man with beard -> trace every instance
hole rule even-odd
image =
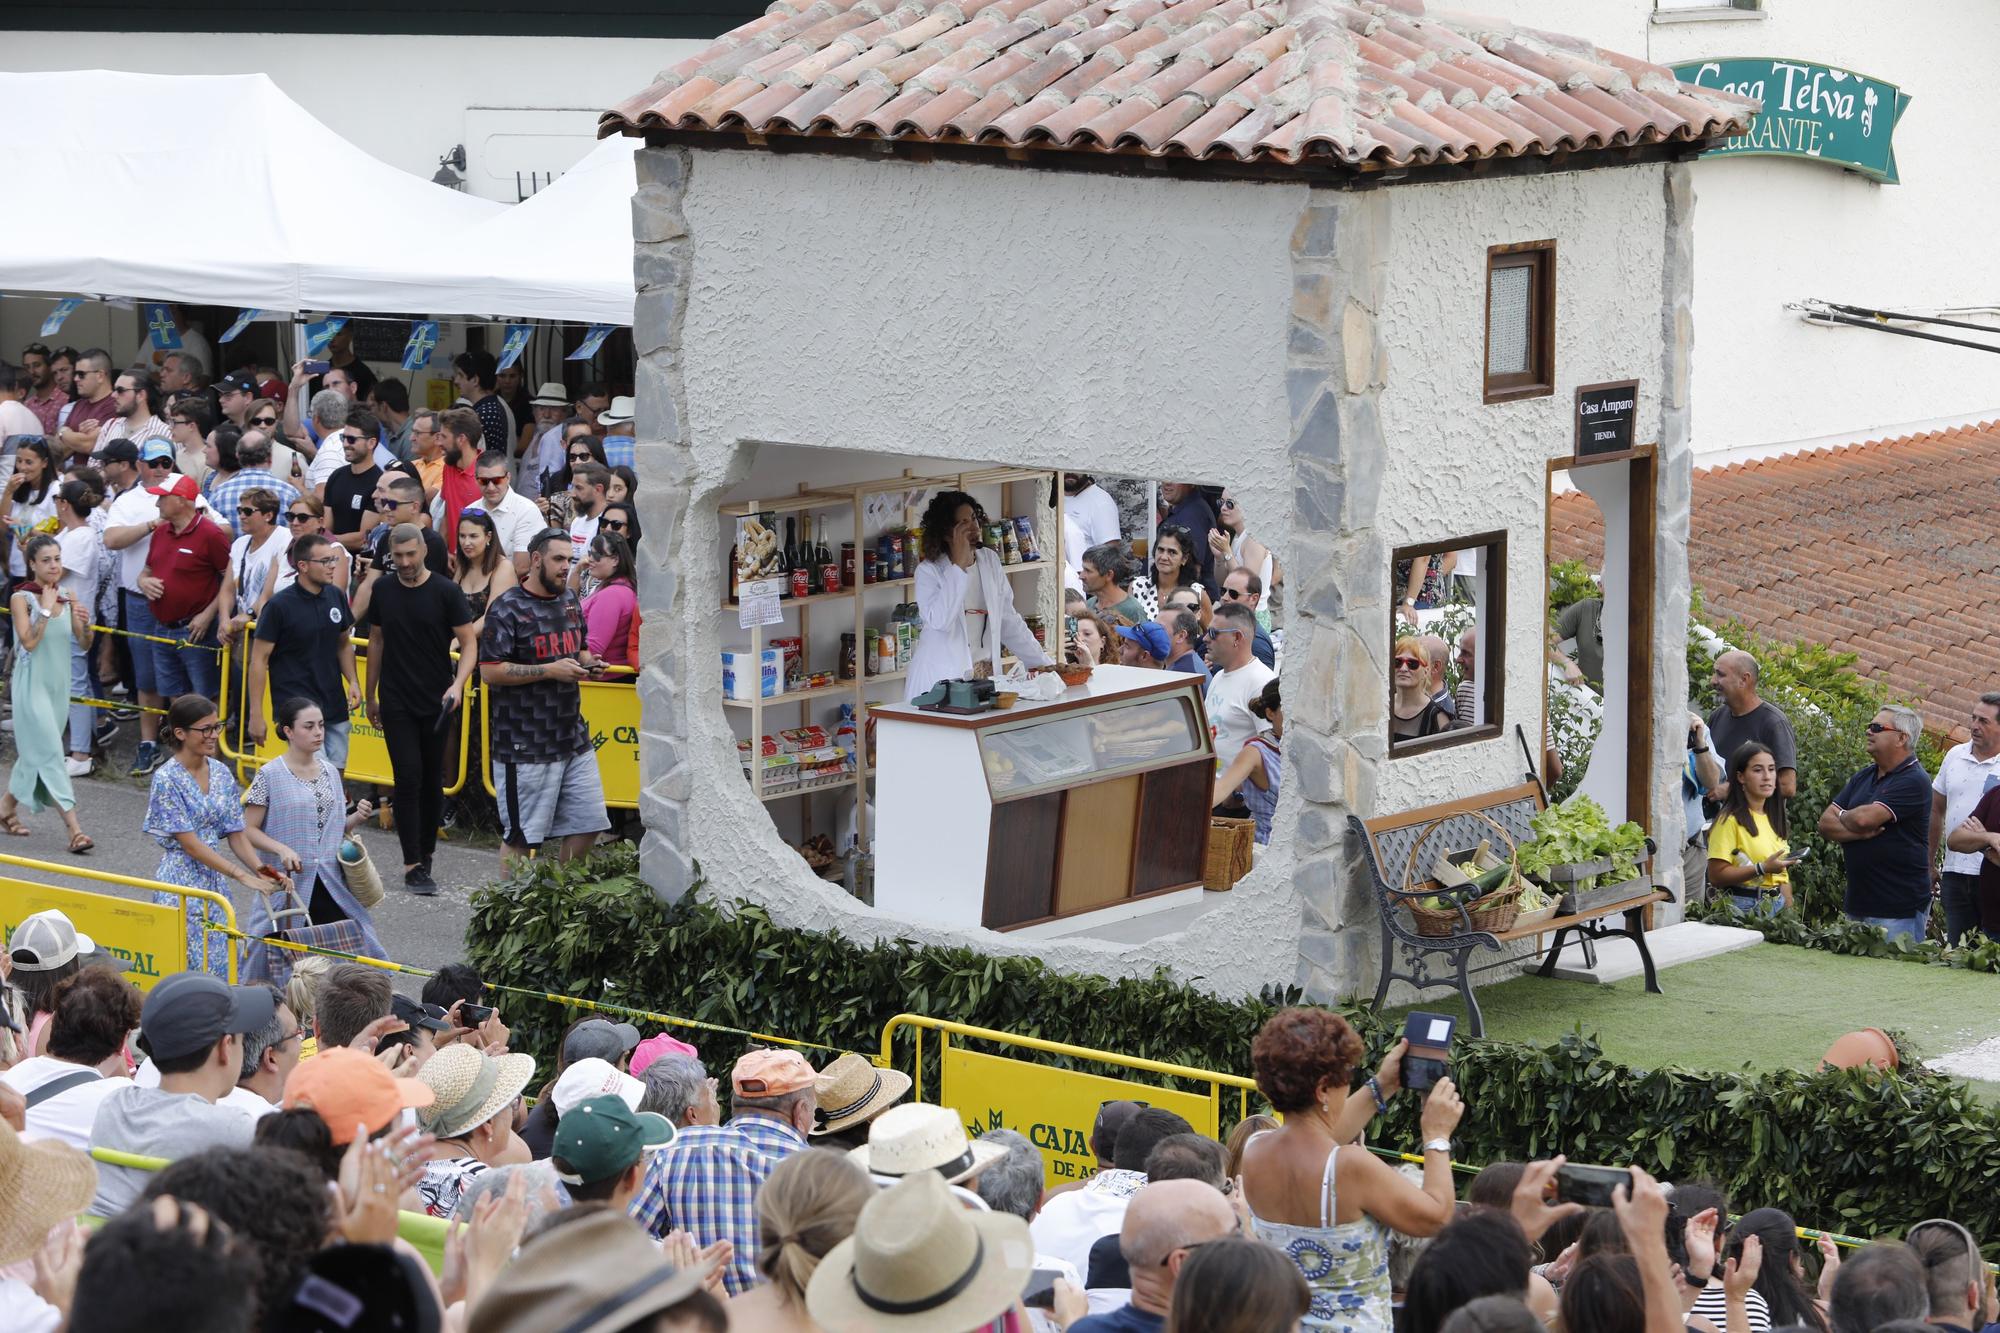
[[[482,493],[474,470],[486,435],[479,416],[470,409],[455,408],[439,414],[438,425],[442,432],[444,462],[430,507],[433,524],[449,550],[455,549],[458,518],[465,509],[479,503]]]
[[[586,646],[585,624],[577,598],[568,589],[572,552],[568,535],[557,528],[540,533],[529,546],[530,567],[526,580],[494,600],[487,609],[480,649],[480,679],[492,693],[490,700],[492,775],[502,822],[504,870],[536,848],[554,840],[558,860],[584,855],[608,825],[595,752],[581,710],[579,683],[600,665]]]
[[[57,385],[51,351],[43,342],[28,344],[23,354],[23,368],[29,382],[24,404],[37,418],[44,436],[56,435],[61,409],[70,402],[69,395]]]

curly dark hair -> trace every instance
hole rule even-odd
[[[200,1206],[229,1226],[257,1255],[263,1269],[257,1292],[260,1312],[281,1308],[311,1256],[326,1243],[331,1223],[325,1173],[302,1154],[283,1148],[226,1149],[216,1147],[175,1161],[149,1180],[141,1197],[146,1204],[163,1194]]]
[[[977,500],[961,490],[946,490],[935,494],[927,504],[922,521],[923,534],[921,557],[925,561],[949,556],[952,531],[957,521],[958,509],[969,504],[973,508],[975,520],[983,531],[988,522],[988,516]]]
[[[1277,1012],[1264,1024],[1253,1041],[1251,1055],[1253,1075],[1259,1089],[1278,1113],[1289,1114],[1316,1105],[1322,1087],[1330,1084],[1344,1095],[1352,1072],[1364,1052],[1361,1040],[1344,1018],[1329,1010],[1312,1007],[1291,1007]]]
[[[47,1053],[62,1060],[91,1065],[100,1064],[122,1049],[130,1033],[139,1027],[142,1003],[138,989],[120,973],[108,967],[90,966],[65,979],[53,992],[53,1017],[47,1040]]]

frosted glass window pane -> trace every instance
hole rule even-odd
[[[1530,314],[1534,268],[1524,264],[1493,268],[1489,274],[1488,374],[1494,376],[1522,374],[1529,371]]]

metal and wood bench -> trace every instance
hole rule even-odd
[[[1427,876],[1412,889],[1402,887],[1411,849],[1433,823],[1443,822],[1425,845],[1442,851],[1472,847],[1491,833],[1481,816],[1493,820],[1520,844],[1533,839],[1529,821],[1544,805],[1540,785],[1530,782],[1509,789],[1366,820],[1350,816],[1350,825],[1364,846],[1379,913],[1382,936],[1381,974],[1371,1007],[1381,1009],[1392,981],[1403,980],[1419,991],[1456,988],[1468,1009],[1470,1037],[1483,1036],[1483,1016],[1469,980],[1471,975],[1511,964],[1510,958],[1471,967],[1471,954],[1480,947],[1500,952],[1504,943],[1555,934],[1537,974],[1550,977],[1567,938],[1573,933],[1589,951],[1594,940],[1621,936],[1632,940],[1638,950],[1648,993],[1662,993],[1644,931],[1648,907],[1673,896],[1645,879],[1643,891],[1588,905],[1584,910],[1501,931],[1478,931],[1462,903],[1458,908],[1462,929],[1444,936],[1419,935],[1405,905],[1438,892]],[[1604,919],[1622,915],[1623,926],[1605,926]]]

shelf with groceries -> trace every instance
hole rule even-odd
[[[751,480],[720,505],[717,558],[722,568],[722,695],[753,795],[767,806],[783,802],[779,833],[795,846],[823,846],[829,832],[842,855],[871,850],[873,769],[868,722],[870,709],[903,701],[912,648],[924,631],[913,596],[923,539],[920,518],[931,494],[964,489],[992,516],[980,536],[1000,560],[1029,631],[1052,648],[1060,631],[1061,491],[1052,472],[1030,469],[996,468],[958,473],[904,475],[833,484],[820,477],[789,495],[750,494]],[[807,761],[804,777],[782,738],[808,728],[822,729],[843,762]],[[835,794],[831,803],[804,799],[823,792]]]

